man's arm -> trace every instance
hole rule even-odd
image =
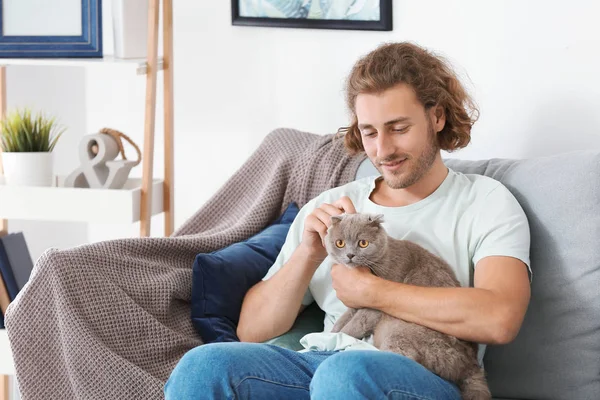
[[[530,298],[530,286],[527,267],[521,260],[512,257],[490,256],[480,260],[475,269],[474,288],[440,288],[422,287],[392,282],[373,276],[366,297],[365,307],[374,308],[401,319],[428,327],[464,340],[488,344],[507,344],[516,337],[524,318]]]
[[[308,257],[309,251],[301,244],[294,252],[289,260],[274,276],[267,280],[259,282],[248,291],[243,302],[237,332],[240,341],[247,342],[262,342],[287,332],[292,326],[297,316],[304,308],[301,303],[314,273],[323,259]]]
[[[237,330],[238,338],[244,342],[262,342],[287,332],[292,326],[297,316],[303,309],[301,302],[308,288],[311,279],[319,265],[323,262],[327,255],[324,245],[324,239],[331,224],[331,216],[340,214],[344,212],[355,213],[355,208],[350,198],[344,196],[332,204],[324,203],[314,210],[306,217],[302,229],[302,238],[298,246],[289,259],[274,275],[252,287],[247,293],[243,302]],[[300,213],[298,217],[302,218]]]

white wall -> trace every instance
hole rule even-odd
[[[348,122],[343,99],[343,81],[356,59],[382,42],[410,40],[446,55],[463,75],[468,74],[473,93],[481,108],[481,119],[475,126],[472,145],[454,156],[471,159],[497,157],[533,157],[577,149],[600,148],[600,116],[595,112],[600,106],[600,33],[597,23],[600,7],[597,2],[577,0],[569,3],[552,0],[506,1],[450,0],[394,1],[394,32],[376,32],[264,28],[231,26],[229,1],[178,1],[175,8],[176,106],[176,219],[179,224],[202,204],[226,179],[268,132],[275,127],[288,126],[319,133],[330,133]]]
[[[176,0],[175,5],[175,214],[177,227],[201,206],[245,160],[268,132],[277,127],[287,126],[322,134],[334,132],[348,120],[343,98],[343,81],[356,59],[385,41],[411,40],[447,56],[465,77],[481,109],[481,119],[475,126],[472,145],[454,156],[472,159],[496,157],[534,157],[572,150],[600,147],[600,118],[595,111],[600,108],[600,34],[595,16],[600,15],[600,6],[597,2],[578,0],[569,3],[552,0],[507,1],[448,0],[394,1],[394,32],[382,32],[236,27],[231,25],[230,1]],[[64,111],[64,117],[71,118],[81,112],[81,103],[87,106],[85,131],[91,133],[106,125],[123,130],[141,145],[143,136],[144,79],[119,72],[93,69],[84,72],[85,94],[80,93],[82,81],[80,75],[71,86],[77,93],[60,93],[61,101],[77,101],[76,108]],[[138,225],[94,226],[89,228],[88,239],[93,240],[138,234]],[[162,119],[158,116],[155,175],[162,176]],[[106,53],[111,51],[110,1],[104,1]],[[152,235],[162,235],[162,218],[153,218]],[[55,245],[56,239],[40,237],[36,247]],[[12,75],[11,86],[26,82],[29,77]],[[131,174],[140,175],[139,167]],[[54,89],[46,84],[45,92]]]
[[[65,175],[78,166],[78,160],[75,156],[79,138],[86,129],[85,80],[85,71],[80,68],[21,66],[16,67],[12,66],[7,68],[7,102],[9,111],[18,107],[30,107],[34,112],[41,111],[57,117],[58,123],[68,128],[67,132],[60,138],[54,151],[53,161],[56,175]],[[10,220],[8,224],[9,232],[23,232],[32,257],[35,261],[47,247],[65,248],[88,242],[87,225],[82,223],[47,222],[16,220]]]

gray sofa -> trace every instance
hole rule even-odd
[[[600,399],[600,151],[579,151],[541,158],[517,160],[495,159],[480,161],[445,159],[446,165],[458,172],[486,175],[503,183],[515,196],[522,206],[528,218],[531,230],[532,298],[520,333],[512,343],[502,346],[488,346],[484,360],[488,381],[495,399],[594,400]],[[299,349],[298,339],[308,332],[322,330],[323,312],[313,305],[300,315],[291,331],[268,342],[291,348]],[[367,160],[357,172],[357,179],[377,172]]]

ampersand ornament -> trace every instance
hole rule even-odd
[[[118,131],[104,127],[98,134],[87,135],[82,138],[79,149],[79,154],[81,165],[68,176],[65,181],[64,186],[68,187],[87,188],[114,189],[119,189],[123,187],[127,180],[131,169],[141,162],[141,152],[138,147],[129,137]],[[130,161],[126,158],[121,138],[125,139],[136,149],[138,156],[138,161]],[[119,153],[123,156],[123,160],[115,160]]]

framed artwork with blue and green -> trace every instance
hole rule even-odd
[[[0,58],[93,58],[102,57],[102,0],[0,0]]]
[[[298,28],[333,29],[392,31],[392,0],[232,0],[232,25]]]

